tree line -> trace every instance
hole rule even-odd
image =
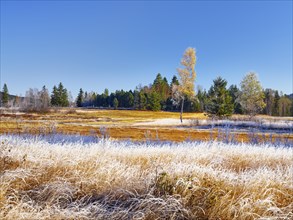
[[[177,69],[178,76],[174,75],[169,83],[167,78],[158,73],[153,82],[149,85],[144,86],[140,85],[133,90],[126,91],[120,90],[111,93],[106,88],[103,93],[99,94],[95,92],[86,92],[81,87],[77,97],[74,102],[71,95],[61,82],[56,87],[55,84],[50,95],[45,85],[41,90],[35,89],[29,89],[24,98],[16,97],[12,100],[9,100],[8,86],[4,84],[2,92],[0,95],[1,101],[1,105],[5,107],[11,106],[20,107],[27,110],[36,111],[44,111],[51,107],[66,107],[70,106],[83,107],[93,107],[119,109],[129,109],[159,111],[181,111],[180,117],[182,122],[182,117],[183,109],[187,112],[205,112],[208,116],[222,118],[228,117],[234,114],[248,114],[252,116],[259,113],[274,116],[293,116],[293,94],[289,95],[285,95],[273,89],[263,89],[255,73],[251,72],[245,75],[241,82],[239,87],[232,85],[227,89],[228,82],[220,76],[216,78],[211,86],[207,91],[198,86],[195,92],[194,83],[196,76],[195,68],[196,60],[195,48],[187,48],[183,55],[181,62],[182,67]]]
[[[207,91],[198,86],[195,96],[186,98],[184,104],[184,108],[186,112],[206,112],[209,116],[227,117],[233,114],[250,114],[254,115],[258,113],[274,116],[293,116],[293,95],[288,95],[280,93],[278,90],[259,88],[260,95],[254,97],[254,93],[249,97],[245,97],[247,94],[243,85],[243,91],[241,94],[241,86],[240,88],[236,85],[227,86],[228,82],[220,76],[213,81],[213,85]],[[172,87],[179,84],[177,77],[174,75],[170,83],[168,83],[167,79],[159,73],[152,84],[148,86],[139,86],[133,91],[118,90],[110,94],[107,88],[100,94],[93,92],[88,93],[80,89],[76,102],[76,107],[98,107],[118,109],[119,108],[126,108],[139,110],[164,111],[180,111],[180,107],[174,103],[174,94],[172,94]],[[256,76],[252,73],[255,77],[251,80],[256,80]]]
[[[83,107],[94,107],[118,109],[129,109],[159,111],[180,111],[180,107],[174,103],[174,94],[172,94],[172,89],[175,85],[179,86],[179,81],[175,75],[170,82],[159,73],[151,84],[147,86],[138,86],[132,91],[117,90],[111,93],[106,89],[100,94],[93,92],[87,92],[80,89],[75,103],[70,94],[62,83],[53,87],[51,95],[45,85],[41,90],[35,89],[29,89],[23,98],[17,96],[9,100],[8,86],[4,84],[0,97],[2,106],[9,107],[9,106],[20,107],[27,110],[38,111],[46,110],[50,107],[66,107],[70,106]],[[228,116],[231,114],[247,114],[250,113],[241,106],[246,104],[239,101],[240,89],[236,85],[232,85],[227,89],[227,81],[219,76],[213,82],[213,84],[207,92],[199,86],[196,90],[196,95],[192,98],[186,98],[184,104],[184,108],[186,112],[205,112],[212,116]],[[293,116],[293,95],[282,94],[278,90],[268,89],[261,89],[262,95],[261,100],[265,105],[261,110],[257,109],[252,109],[248,111],[274,116]]]

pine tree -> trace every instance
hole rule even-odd
[[[208,98],[207,113],[209,117],[216,117],[221,118],[231,116],[233,112],[233,107],[232,98],[230,95],[228,90],[226,89],[227,81],[223,79],[219,77],[213,81],[214,83],[209,90],[208,94]]]
[[[69,106],[68,95],[66,87],[65,89],[62,83],[60,81],[58,88],[58,102],[59,100],[58,106],[64,107],[68,107]]]
[[[164,109],[168,106],[165,105],[167,105],[167,101],[170,96],[171,92],[171,87],[169,85],[168,81],[166,77],[164,77],[162,83],[161,87],[163,88],[161,89],[162,99],[161,104],[163,109]]]
[[[134,104],[134,97],[131,90],[127,92],[124,94],[124,100],[125,102],[124,107],[128,108],[132,108]]]
[[[59,97],[57,88],[54,84],[53,90],[51,96],[51,105],[54,106],[58,106],[59,102]]]
[[[176,76],[174,75],[172,79],[170,87],[171,86],[172,88],[172,85],[179,85],[179,82]]]
[[[153,85],[154,86],[152,86],[155,91],[159,91],[162,83],[163,81],[162,77],[160,73],[158,73],[155,80],[154,79]]]
[[[140,91],[139,94],[139,109],[141,110],[145,110],[147,107],[147,102],[146,93],[145,95],[144,91]]]
[[[84,98],[84,96],[82,88],[81,87],[77,98],[77,99],[76,103],[77,107],[82,107],[83,102]]]
[[[53,106],[64,107],[69,107],[68,92],[66,88],[65,89],[62,83],[60,82],[57,89],[56,85],[55,87],[54,85],[53,90],[51,96],[51,105]]]
[[[149,106],[149,110],[156,111],[157,111],[161,110],[160,97],[158,93],[156,92],[150,92],[152,93],[148,94],[148,100]]]
[[[3,87],[2,94],[2,106],[6,107],[8,106],[9,96],[8,92],[8,88],[6,84],[6,82]]]
[[[237,114],[243,114],[243,110],[240,104],[240,103],[237,102],[237,98],[239,94],[240,91],[239,90],[237,86],[235,85],[231,85],[228,90],[230,95],[232,98],[232,102],[234,105],[234,113]]]
[[[155,80],[154,81],[152,85],[152,91],[156,92],[159,95],[161,107],[162,105],[164,109],[165,107],[166,109],[166,102],[168,98],[170,95],[170,88],[167,80],[165,76],[163,79],[160,73],[158,73]]]
[[[64,97],[64,87],[62,83],[60,82],[58,86],[58,106],[59,106],[63,107],[65,95]]]

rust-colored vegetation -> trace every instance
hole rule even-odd
[[[202,141],[213,140],[232,140],[242,142],[247,142],[249,139],[249,134],[243,131],[231,130],[228,136],[219,133],[218,129],[202,130],[197,129],[195,121],[209,120],[203,113],[186,113],[182,116],[186,123],[180,124],[179,117],[179,113],[175,112],[161,112],[145,111],[123,110],[100,110],[58,109],[60,110],[51,111],[47,113],[11,113],[1,114],[0,133],[9,133],[20,134],[24,133],[35,134],[49,134],[56,133],[69,134],[92,135],[101,137],[105,132],[111,139],[123,139],[139,141],[151,140],[172,141],[198,140]],[[266,142],[269,138],[271,142],[276,139],[280,140],[285,139],[291,141],[293,140],[293,134],[272,134],[268,133],[264,134],[257,133],[253,134],[261,141]],[[155,122],[162,119],[169,119],[173,120],[170,124],[148,123],[149,122]],[[231,120],[247,120],[246,116],[234,115]],[[278,121],[279,119],[266,116],[258,116],[258,119],[264,119],[274,121]],[[285,120],[292,120],[290,117]]]

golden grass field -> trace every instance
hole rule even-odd
[[[2,135],[0,151],[0,219],[6,220],[17,219],[37,220],[42,219],[115,219],[119,220],[136,219],[152,220],[157,219],[246,219],[293,219],[293,148],[274,147],[269,145],[227,144],[217,142],[158,144],[137,144],[128,142],[101,140],[95,143],[71,142],[49,142],[45,139]]]
[[[157,139],[165,141],[175,141],[196,140],[206,141],[211,139],[211,133],[214,133],[213,138],[216,139],[218,132],[216,129],[212,131],[208,130],[204,130],[190,129],[190,124],[186,123],[181,126],[179,120],[179,113],[175,112],[129,111],[131,110],[100,110],[60,109],[57,111],[52,111],[48,113],[5,113],[1,114],[0,129],[0,133],[22,133],[41,134],[55,132],[66,134],[97,135],[100,136],[101,132],[100,128],[106,128],[108,135],[113,139],[123,139],[141,141],[147,138],[153,140]],[[202,113],[183,113],[183,120],[207,120],[207,117]],[[142,124],[145,122],[151,122],[163,119],[169,119],[174,120],[178,119],[177,126],[152,124]],[[247,132],[239,131],[232,131],[237,135],[236,139],[240,142],[248,140]],[[281,119],[267,116],[256,116],[260,120],[268,120],[277,121]],[[279,135],[278,137],[285,138],[293,140],[293,134]],[[239,120],[246,119],[246,116],[236,115],[231,118]],[[270,134],[263,134],[260,138],[267,139]],[[293,118],[285,118],[287,120],[292,122]]]
[[[210,122],[203,113],[184,113],[182,125],[179,120],[179,113],[119,110],[58,109],[47,113],[26,113],[2,111],[0,125],[0,219],[24,219],[29,220],[50,219],[126,219],[142,219],[146,220],[161,219],[228,219],[280,219],[293,220],[293,148],[289,146],[293,139],[293,133],[275,134],[255,134],[260,141],[257,145],[249,143],[249,133],[241,130],[231,130],[228,135],[236,135],[237,143],[224,143],[216,129],[210,130],[195,129],[197,125],[206,121]],[[265,116],[257,116],[254,120],[261,124],[286,125],[292,123],[293,118],[276,118]],[[230,120],[234,123],[247,120],[247,117],[234,115]],[[276,145],[276,140],[282,141]]]

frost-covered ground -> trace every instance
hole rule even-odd
[[[258,219],[293,219],[293,149],[281,146],[241,144],[227,144],[214,142],[152,143],[138,143],[104,140],[98,140],[91,137],[65,136],[36,137],[32,136],[13,136],[1,135],[0,159],[0,219]]]
[[[220,128],[224,128],[228,127],[232,129],[235,128],[239,130],[246,131],[250,129],[256,129],[260,132],[293,133],[293,121],[280,120],[276,121],[269,120],[263,119],[255,121],[233,120],[209,120],[203,119],[199,120],[193,119],[185,119],[182,123],[177,119],[169,119],[159,119],[147,122],[141,122],[133,124],[136,126],[173,126],[185,128],[187,126],[191,128],[198,129],[207,129]]]
[[[210,120],[202,119],[198,120],[194,119],[184,119],[182,123],[179,121],[181,120],[168,118],[166,119],[157,119],[152,121],[135,123],[136,126],[141,125],[145,126],[148,125],[168,126],[181,125],[191,125],[195,126],[210,125],[220,125],[224,126],[228,125],[233,126],[254,127],[273,128],[277,128],[281,129],[283,128],[288,129],[293,128],[293,121],[280,120],[276,121],[268,120],[264,119],[257,121],[232,120]]]

